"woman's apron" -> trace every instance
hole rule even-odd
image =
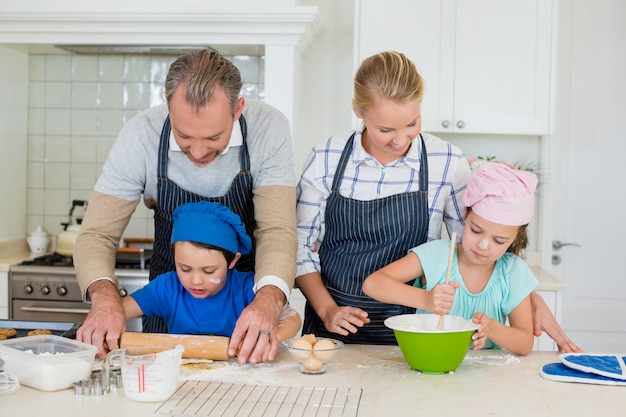
[[[222,203],[240,216],[246,227],[246,232],[252,237],[256,226],[252,196],[252,187],[253,183],[250,167],[249,155],[246,142],[247,130],[245,119],[241,114],[239,121],[243,138],[243,142],[240,152],[240,163],[241,171],[234,179],[230,188],[224,196],[207,198],[184,190],[167,177],[167,165],[171,128],[169,115],[165,121],[161,133],[158,160],[158,177],[157,192],[158,198],[154,216],[155,222],[155,238],[152,256],[150,260],[150,281],[162,273],[174,270],[175,266],[170,243],[172,228],[172,215],[176,207],[186,203],[204,200]],[[167,327],[164,321],[159,317],[148,317],[143,316],[143,331],[151,333],[167,333]],[[244,271],[254,271],[254,238],[253,249],[250,254],[245,255],[237,262],[237,269]]]
[[[340,195],[339,190],[345,167],[352,156],[354,133],[343,150],[334,178],[325,213],[326,232],[319,249],[322,280],[338,306],[352,306],[360,308],[367,312],[371,322],[358,330],[356,334],[345,336],[329,332],[310,305],[306,303],[303,334],[313,333],[317,336],[331,337],[348,343],[397,344],[393,331],[384,326],[383,321],[390,316],[416,312],[411,308],[378,302],[362,293],[362,282],[373,272],[406,255],[409,249],[426,242],[429,223],[428,196],[428,171],[427,156],[424,141],[420,133],[421,153],[422,158],[419,176],[419,191],[399,194],[369,201],[362,201],[346,198]]]

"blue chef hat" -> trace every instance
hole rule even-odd
[[[245,232],[245,227],[239,216],[220,203],[201,201],[196,203],[188,203],[177,207],[173,214],[173,228],[171,236],[171,244],[180,241],[193,241],[212,245],[235,253],[248,254],[252,248],[251,237]]]

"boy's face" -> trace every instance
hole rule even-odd
[[[216,294],[224,287],[228,269],[233,268],[235,264],[241,255],[237,253],[234,260],[228,265],[223,253],[217,250],[213,250],[199,247],[187,241],[181,241],[176,243],[175,254],[175,267],[180,281],[184,288],[195,298],[207,298]]]

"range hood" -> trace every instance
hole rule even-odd
[[[139,45],[92,45],[70,44],[58,44],[53,46],[55,47],[75,54],[90,55],[128,54],[159,55],[181,55],[191,51],[205,49],[212,49],[214,48],[199,46],[161,46]]]
[[[197,45],[106,45],[95,44],[93,45],[81,44],[55,44],[54,47],[74,54],[85,55],[109,55],[128,54],[151,55],[167,55],[178,56],[191,51],[209,49],[220,53],[227,56],[234,55],[263,56],[265,52],[265,45],[213,45],[209,46]]]

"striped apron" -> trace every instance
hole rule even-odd
[[[397,305],[390,305],[373,300],[362,292],[363,281],[373,272],[404,256],[409,249],[426,242],[429,222],[428,197],[428,169],[426,149],[423,139],[420,135],[422,161],[419,176],[419,191],[399,194],[369,201],[362,201],[346,198],[340,195],[339,190],[345,167],[352,156],[354,133],[344,148],[335,174],[325,213],[326,232],[319,249],[322,280],[338,306],[352,306],[360,308],[367,312],[371,322],[347,337],[327,331],[322,321],[307,302],[302,334],[312,333],[316,335],[335,338],[347,343],[397,344],[393,331],[385,327],[383,321],[392,315],[413,313],[415,309]]]
[[[207,198],[187,191],[167,178],[167,165],[171,127],[169,117],[165,121],[161,133],[158,160],[158,177],[157,192],[158,198],[154,216],[155,226],[155,238],[152,256],[150,260],[150,281],[162,273],[174,270],[175,266],[170,243],[172,228],[172,214],[176,207],[186,203],[204,200],[222,203],[240,216],[246,227],[246,231],[252,238],[256,226],[252,196],[252,186],[253,182],[250,170],[250,161],[246,143],[247,131],[245,119],[242,114],[239,119],[243,138],[243,143],[239,155],[241,170],[233,180],[230,188],[224,196]],[[159,317],[148,317],[143,316],[143,331],[151,333],[167,333],[167,327],[164,321]],[[253,237],[253,248],[250,254],[245,255],[237,262],[237,269],[243,271],[254,271],[254,263],[255,243]]]

